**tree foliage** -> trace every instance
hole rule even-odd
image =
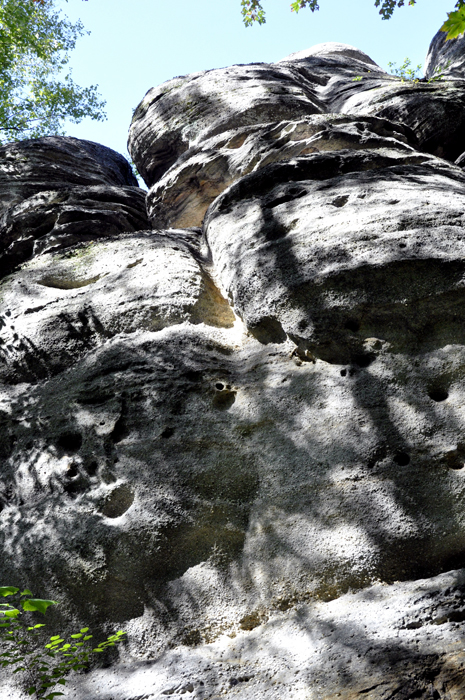
[[[72,23],[54,8],[54,0],[0,0],[0,142],[63,133],[62,126],[65,119],[77,123],[87,116],[97,120],[105,119],[103,110],[104,104],[97,92],[97,86],[81,87],[74,83],[69,66],[69,52],[73,49],[78,38],[85,33],[81,22]]]
[[[448,14],[448,18],[441,27],[441,31],[447,32],[447,40],[461,36],[465,31],[465,0],[458,0],[456,4],[456,10]],[[262,24],[266,22],[265,12],[262,5],[262,0],[241,0],[241,8],[243,19],[245,26],[250,26],[255,23]],[[391,19],[395,8],[404,6],[406,3],[411,6],[416,5],[416,0],[375,0],[375,7],[379,7],[379,13],[383,19]],[[293,0],[290,5],[291,11],[296,12],[307,7],[313,12],[319,9],[318,0]]]
[[[0,590],[0,598],[11,597],[11,603],[0,603],[0,648],[4,649],[0,654],[0,667],[11,667],[13,674],[22,673],[27,693],[41,700],[51,700],[55,697],[65,695],[55,687],[64,688],[69,672],[87,669],[91,653],[101,653],[120,642],[125,634],[122,630],[109,637],[94,648],[89,642],[94,637],[89,633],[89,628],[83,628],[77,633],[70,635],[70,642],[60,635],[53,635],[45,645],[41,644],[40,637],[43,623],[29,624],[24,613],[45,613],[48,607],[56,605],[56,601],[34,598],[32,592],[27,589],[20,592],[19,588],[11,586],[2,586]]]

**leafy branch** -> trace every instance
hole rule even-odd
[[[91,654],[100,653],[122,641],[125,632],[119,631],[94,647],[89,643],[93,636],[87,627],[69,636],[69,643],[60,635],[53,635],[44,646],[40,639],[43,623],[28,625],[24,618],[24,613],[40,612],[44,615],[48,607],[56,605],[56,601],[34,598],[32,592],[26,589],[21,592],[19,588],[11,586],[0,587],[0,598],[12,597],[13,605],[9,603],[0,603],[0,645],[6,648],[0,655],[0,667],[12,667],[13,674],[21,673],[25,674],[25,684],[27,693],[41,700],[51,700],[55,697],[65,694],[53,688],[66,685],[66,678],[71,671],[78,671],[88,667]]]
[[[446,40],[449,40],[461,36],[465,31],[465,0],[458,0],[455,6],[457,8],[452,12],[448,13],[448,18],[441,27],[441,31],[447,32]],[[241,11],[244,23],[246,27],[250,26],[256,22],[260,25],[266,22],[265,12],[260,0],[241,0]],[[402,7],[406,4],[413,7],[416,3],[416,0],[375,0],[375,7],[380,8],[379,13],[384,21],[391,18],[396,8]],[[291,11],[297,13],[302,9],[307,7],[313,12],[319,9],[318,0],[294,0],[290,3]]]

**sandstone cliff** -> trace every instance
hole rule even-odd
[[[383,71],[364,52],[342,44],[322,44],[274,63],[237,66],[176,78],[148,92],[134,113],[128,148],[150,191],[144,196],[123,157],[100,145],[56,136],[0,148],[0,531],[3,580],[62,601],[61,612],[72,622],[86,623],[101,631],[122,627],[129,633],[124,662],[76,680],[69,697],[132,700],[186,697],[272,700],[393,699],[464,700],[465,653],[461,623],[465,620],[465,208],[465,39],[444,44],[439,33],[431,44],[425,81],[405,83]],[[20,698],[19,691],[4,687],[2,698]],[[447,63],[442,80],[430,80]]]

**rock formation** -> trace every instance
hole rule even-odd
[[[122,157],[98,144],[56,137],[3,146],[0,153],[0,358],[0,527],[3,581],[61,601],[62,622],[90,624],[100,633],[122,626],[128,633],[125,662],[76,680],[71,697],[129,700],[169,697],[343,700],[464,700],[465,686],[462,623],[465,618],[465,261],[465,172],[465,107],[464,38],[445,45],[439,33],[431,43],[426,80],[407,84],[386,73],[361,51],[342,44],[322,44],[274,63],[237,66],[176,78],[148,92],[133,116],[128,148],[149,189],[146,199]],[[4,697],[19,698],[21,692],[4,687]]]

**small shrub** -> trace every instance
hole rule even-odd
[[[411,81],[415,83],[419,82],[420,78],[418,74],[421,71],[422,65],[418,64],[415,68],[411,67],[411,61],[409,58],[405,58],[403,63],[400,67],[396,67],[396,62],[389,62],[388,65],[391,74],[396,76],[400,78],[402,82]]]
[[[27,625],[27,613],[38,612],[44,614],[50,605],[57,605],[56,601],[34,598],[32,592],[27,589],[20,592],[20,589],[12,586],[0,587],[0,597],[5,598],[11,596],[11,603],[0,603],[0,645],[7,648],[0,655],[0,665],[4,667],[11,666],[14,674],[23,673],[27,694],[35,696],[41,700],[48,700],[65,694],[53,688],[66,685],[66,678],[71,671],[78,671],[88,666],[90,656],[95,653],[100,653],[120,642],[125,634],[122,630],[111,636],[94,648],[88,643],[92,638],[88,628],[81,628],[78,633],[71,634],[69,643],[60,635],[51,636],[44,646],[39,639],[41,634],[40,630],[45,624]]]

